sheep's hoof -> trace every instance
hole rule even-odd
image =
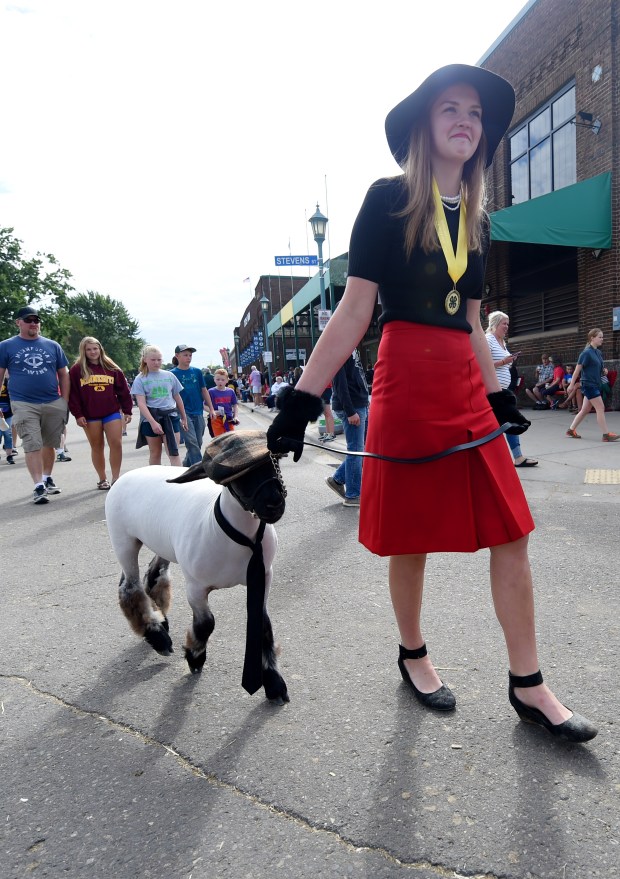
[[[163,624],[157,624],[157,626],[148,627],[145,631],[144,638],[157,653],[163,656],[170,656],[173,652],[172,641],[166,629]]]
[[[200,674],[206,661],[206,649],[197,655],[186,647],[185,648],[185,658],[192,674]]]
[[[276,705],[282,705],[290,701],[287,690],[286,683],[279,673],[271,669],[263,670],[263,684],[265,691],[266,698]]]

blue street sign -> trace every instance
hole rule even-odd
[[[275,265],[278,267],[288,267],[293,266],[297,267],[318,266],[318,256],[312,256],[308,255],[304,256],[290,256],[275,256]]]

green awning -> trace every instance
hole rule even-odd
[[[595,249],[611,249],[612,239],[611,212],[611,173],[608,172],[491,214],[491,239],[497,241],[517,242],[577,247]]]

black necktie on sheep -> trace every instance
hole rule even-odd
[[[246,642],[242,682],[243,688],[250,694],[254,694],[262,685],[263,616],[265,597],[265,572],[262,543],[266,523],[261,520],[255,543],[234,528],[225,518],[220,507],[220,499],[218,495],[214,507],[215,519],[227,536],[236,543],[249,547],[253,551],[247,569],[247,611]]]

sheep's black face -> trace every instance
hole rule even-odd
[[[231,482],[226,486],[244,509],[253,513],[258,518],[268,524],[273,524],[280,520],[285,510],[286,489],[283,482],[277,459],[273,458]]]

